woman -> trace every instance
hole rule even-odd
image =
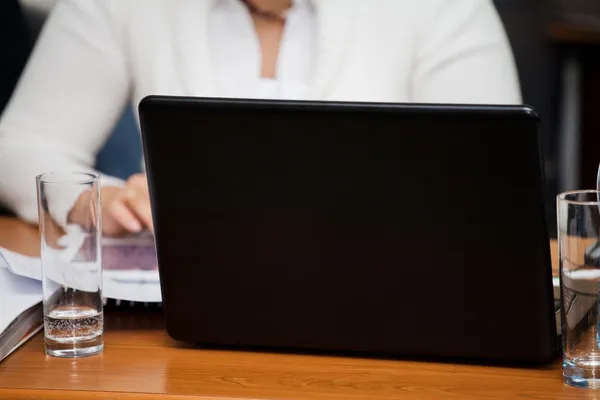
[[[0,124],[0,199],[27,221],[36,221],[36,201],[33,179],[36,174],[51,170],[89,170],[127,100],[135,105],[147,94],[249,97],[352,101],[451,103],[520,103],[517,77],[508,42],[491,0],[191,0],[63,0],[53,11],[16,92]],[[103,230],[105,234],[116,235],[152,227],[146,179],[137,174],[125,182],[106,176],[102,177]],[[69,218],[77,222],[84,192],[73,208],[74,199],[68,203]]]

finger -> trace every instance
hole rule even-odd
[[[142,222],[149,230],[153,232],[153,226],[151,208],[149,199],[148,192],[138,187],[132,186],[126,187],[126,200],[127,204],[131,210]]]
[[[139,219],[136,215],[128,206],[125,201],[125,197],[118,197],[109,203],[108,208],[109,216],[116,222],[126,230],[130,232],[135,233],[142,231],[142,224]]]
[[[147,181],[146,176],[145,174],[134,174],[129,178],[127,182],[127,186],[136,186],[147,190],[148,189],[148,185]]]

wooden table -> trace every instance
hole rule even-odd
[[[335,399],[342,400],[373,399],[432,399],[437,398],[470,399],[480,398],[491,399],[565,399],[590,398],[591,392],[571,388],[562,384],[559,364],[543,369],[525,369],[356,358],[206,350],[187,348],[171,340],[164,331],[160,313],[106,313],[105,351],[101,356],[74,360],[50,358],[44,355],[42,334],[37,336],[0,364],[0,399],[41,399],[58,400],[81,399],[189,399],[191,395],[201,399],[294,399]],[[0,246],[35,256],[38,239],[36,229],[15,220],[0,218]]]

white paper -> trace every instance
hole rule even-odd
[[[42,324],[20,340],[4,357],[5,359],[21,346],[30,339],[43,329],[43,324]]]
[[[41,281],[42,277],[41,270],[41,263],[39,258],[30,257],[14,252],[1,248],[0,249],[0,267],[4,267],[14,274],[25,277]]]
[[[0,268],[0,333],[4,331],[21,313],[43,300],[42,289],[42,285],[40,281],[16,275],[5,268]]]
[[[162,302],[158,270],[146,271],[138,270],[118,271],[103,271],[102,293],[105,298],[142,302]],[[52,256],[53,263],[47,264],[51,270],[46,273],[52,280],[81,290],[94,291],[94,285],[97,281],[96,277],[98,265],[91,263],[69,261],[77,251],[69,247],[62,252],[57,250],[57,254]],[[0,267],[17,275],[41,281],[42,280],[41,259],[25,256],[0,247]]]

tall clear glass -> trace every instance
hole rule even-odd
[[[40,175],[36,178],[37,185],[43,285],[45,350],[48,355],[60,357],[78,357],[94,355],[103,351],[103,326],[101,228],[99,176],[91,173],[48,173]],[[86,247],[74,257],[73,247],[78,248],[82,242]],[[73,219],[71,211],[77,200],[77,217]]]
[[[600,272],[600,192],[595,190],[565,192],[561,194],[557,198],[561,296],[561,312],[563,355],[563,378],[565,383],[575,387],[600,389],[600,312],[599,308]]]

